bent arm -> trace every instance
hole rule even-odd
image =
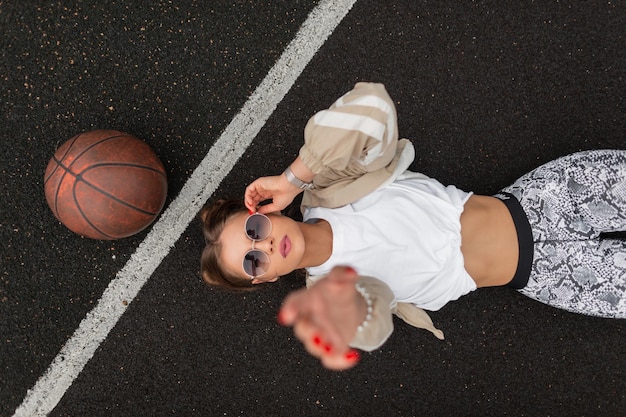
[[[305,183],[313,183],[315,187],[312,194],[344,179],[355,179],[370,172],[384,168],[391,162],[395,155],[398,142],[397,119],[394,103],[382,84],[368,83],[357,83],[353,89],[335,101],[331,107],[318,113],[309,119],[304,133],[305,143],[301,148],[298,156],[289,166],[296,178]],[[272,199],[272,203],[257,210],[262,213],[282,210],[302,191],[287,180],[284,174],[276,176],[262,177],[247,186],[244,201],[250,211],[256,211],[258,204],[265,200]]]
[[[288,206],[293,200],[303,189],[296,186],[288,181],[285,172],[280,175],[264,177],[259,178],[247,186],[244,197],[244,202],[247,208],[252,212],[258,212],[264,214],[280,211]],[[291,172],[300,180],[306,183],[312,182],[315,175],[302,161],[300,157],[297,157],[290,166]],[[259,207],[259,204],[267,199],[273,201],[269,204]]]

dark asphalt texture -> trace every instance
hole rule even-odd
[[[303,277],[295,274],[252,294],[236,295],[205,287],[198,274],[202,238],[198,223],[192,223],[50,415],[54,416],[626,416],[626,322],[573,315],[540,304],[502,287],[477,291],[432,314],[435,324],[445,332],[445,342],[395,320],[396,331],[382,349],[364,354],[357,368],[339,373],[324,370],[275,319],[281,301],[288,292],[303,285]],[[264,77],[317,3],[301,1],[118,1],[0,2],[0,138],[0,238],[3,244],[0,271],[0,417],[11,415],[148,232],[117,241],[98,241],[78,237],[55,220],[44,199],[43,173],[56,148],[75,134],[96,128],[127,131],[152,145],[168,171],[170,203],[216,139]],[[389,2],[359,0],[306,69],[214,197],[240,197],[246,184],[258,176],[279,173],[296,156],[308,117],[329,105],[358,81],[382,81],[396,102],[401,136],[413,140],[417,155],[411,168],[478,194],[494,193],[528,170],[559,156],[585,149],[626,148],[626,4],[622,2],[407,1]]]

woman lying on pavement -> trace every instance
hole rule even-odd
[[[612,318],[626,318],[626,242],[605,234],[626,230],[626,150],[601,150],[580,152],[554,160],[526,174],[494,196],[475,195],[407,170],[414,158],[414,146],[406,139],[398,140],[395,106],[382,84],[360,83],[325,110],[312,117],[305,128],[305,141],[296,160],[280,175],[259,178],[247,187],[244,201],[221,201],[203,209],[201,216],[206,244],[201,261],[203,279],[209,284],[235,289],[249,289],[257,284],[272,282],[297,269],[306,268],[308,290],[297,292],[287,299],[279,317],[285,325],[295,325],[295,332],[309,350],[332,369],[344,369],[357,363],[359,349],[370,351],[381,346],[393,330],[391,314],[395,314],[414,326],[427,329],[440,338],[444,337],[423,310],[436,310],[477,288],[507,285],[542,303],[577,313]],[[303,223],[278,214],[302,191]]]

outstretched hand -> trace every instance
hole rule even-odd
[[[280,211],[287,207],[302,190],[287,181],[284,175],[270,176],[259,178],[246,187],[244,199],[245,206],[252,212],[258,212],[264,214]],[[266,200],[273,200],[268,204],[259,207],[259,203]]]
[[[362,323],[367,313],[367,306],[365,301],[355,288],[358,277],[354,269],[347,267],[334,267],[327,277],[318,281],[308,289],[299,290],[287,296],[279,313],[279,322],[284,325],[293,326],[295,336],[301,341],[308,352],[319,359],[325,367],[334,370],[342,370],[350,368],[358,363],[359,353],[348,345],[356,334],[358,326]]]

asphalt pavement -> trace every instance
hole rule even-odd
[[[0,2],[0,163],[0,238],[3,247],[0,268],[0,416],[12,416],[47,371],[64,346],[152,231],[152,227],[126,240],[101,241],[78,237],[57,221],[45,203],[43,173],[56,148],[75,134],[94,129],[114,129],[128,132],[149,143],[166,167],[169,185],[166,209],[181,195],[189,178],[285,51],[311,13],[324,1],[86,1],[27,2]],[[626,415],[626,322],[581,316],[547,307],[505,288],[479,290],[432,313],[434,323],[446,333],[444,342],[395,320],[395,332],[382,348],[364,355],[355,369],[331,373],[308,355],[289,330],[276,324],[276,313],[284,296],[305,283],[297,273],[251,294],[240,295],[206,287],[198,275],[203,241],[197,219],[187,226],[110,331],[49,413],[53,416],[615,416]],[[358,0],[295,80],[236,165],[207,200],[241,196],[246,185],[258,176],[280,173],[298,153],[306,120],[360,81],[383,82],[397,105],[400,135],[413,141],[417,153],[412,169],[478,194],[493,194],[530,169],[554,158],[583,149],[626,148],[626,8],[625,2],[389,1]]]

